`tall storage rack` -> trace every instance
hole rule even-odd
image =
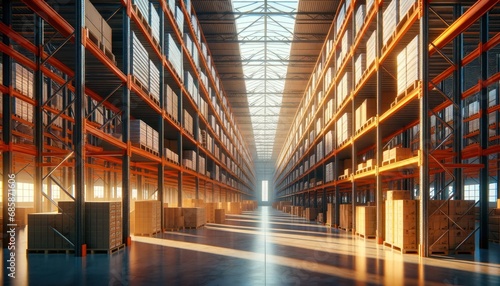
[[[130,243],[130,219],[132,188],[137,189],[137,199],[155,199],[172,206],[182,206],[183,198],[204,199],[208,202],[239,201],[253,196],[255,177],[253,163],[246,145],[239,131],[192,7],[190,1],[119,1],[77,0],[51,6],[47,1],[2,1],[2,19],[0,23],[2,63],[2,125],[3,217],[7,217],[7,184],[10,174],[16,174],[17,182],[31,182],[35,185],[34,203],[36,212],[56,210],[57,206],[53,194],[57,188],[60,199],[75,200],[75,235],[74,241],[69,241],[77,255],[82,255],[82,247],[85,243],[85,198],[91,200],[99,184],[103,200],[122,200],[123,243]]]
[[[479,209],[479,223],[462,242],[479,232],[480,248],[488,248],[488,194],[489,182],[497,182],[499,177],[498,158],[498,130],[500,26],[497,20],[500,12],[498,1],[462,1],[348,0],[341,3],[310,80],[287,139],[278,160],[275,187],[281,200],[288,200],[297,205],[314,206],[326,212],[328,203],[333,203],[335,211],[335,226],[339,225],[339,204],[361,205],[372,204],[377,206],[377,243],[384,242],[384,199],[387,190],[410,190],[413,198],[418,199],[418,235],[419,253],[424,256],[433,255],[432,248],[440,239],[430,236],[428,227],[434,216],[446,212],[449,200],[464,199],[464,186],[472,181],[480,183],[479,201],[468,207],[467,213]],[[353,211],[353,233],[356,227],[356,217]],[[447,216],[450,225],[454,224],[452,216]],[[441,202],[437,207],[433,202]]]

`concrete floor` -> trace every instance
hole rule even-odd
[[[154,237],[134,237],[132,246],[111,255],[103,254],[88,255],[84,258],[77,258],[70,254],[25,254],[26,237],[25,228],[18,231],[16,270],[16,279],[6,278],[5,262],[8,251],[4,250],[0,266],[4,273],[2,285],[198,285],[433,285],[500,285],[500,246],[492,243],[489,250],[481,250],[472,255],[464,255],[422,259],[413,254],[403,254],[376,244],[373,239],[365,240],[338,230],[319,225],[276,211],[269,207],[261,207],[256,211],[237,216],[228,216],[225,225],[211,224],[199,229],[164,233]]]

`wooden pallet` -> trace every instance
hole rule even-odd
[[[449,251],[447,250],[429,250],[429,254],[432,255],[448,255],[449,253]]]
[[[134,233],[135,236],[144,236],[151,237],[161,232],[162,231],[155,231],[157,232],[149,233]]]
[[[186,229],[198,229],[205,226],[207,224],[204,224],[199,226],[193,227],[183,227]]]
[[[356,132],[356,136],[357,135],[363,131],[365,129],[371,124],[375,121],[375,117],[373,117],[369,118]]]
[[[417,248],[403,248],[393,245],[392,244],[392,249],[400,252],[404,254],[417,254],[419,253]]]
[[[107,254],[112,254],[119,251],[120,250],[125,248],[125,244],[121,244],[121,245],[113,247],[114,248],[106,249],[87,249],[87,253],[94,254],[98,254],[102,253]]]
[[[28,249],[25,251],[29,254],[30,253],[35,253],[52,254],[60,253],[67,254],[72,254],[74,253],[74,249]]]
[[[376,235],[369,235],[358,233],[356,233],[356,235],[362,238],[367,239],[375,239],[376,237]]]

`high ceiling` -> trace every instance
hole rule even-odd
[[[278,0],[273,1],[259,0],[192,0],[199,21],[227,95],[239,126],[256,163],[257,170],[268,174],[273,171],[275,161],[281,149],[325,39],[340,1],[318,0]]]

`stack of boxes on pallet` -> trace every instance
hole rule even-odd
[[[121,202],[86,202],[85,207],[85,214],[86,218],[85,223],[86,243],[88,249],[97,250],[108,250],[113,249],[122,245],[122,225],[121,206]]]
[[[339,207],[339,228],[348,231],[352,229],[352,204],[340,204]]]
[[[164,225],[166,230],[178,230],[184,228],[184,217],[182,213],[182,208],[176,207],[165,207],[164,210]]]
[[[147,200],[143,201],[135,201],[135,228],[134,235],[140,235],[151,236],[161,231],[161,202],[156,200]]]
[[[352,134],[352,113],[348,112],[345,112],[339,119],[336,124],[337,132],[337,147],[339,147],[343,144],[348,140],[349,140]]]
[[[184,207],[182,208],[182,212],[184,219],[184,226],[187,228],[197,228],[202,226],[205,225],[206,221],[207,221],[205,211],[205,207]]]
[[[411,252],[417,252],[417,201],[411,200],[411,195],[409,191],[403,190],[391,190],[386,192],[387,198],[385,202],[385,244],[404,253]]]
[[[165,48],[165,53],[167,57],[167,59],[172,66],[174,70],[179,78],[184,74],[183,65],[183,58],[180,46],[176,43],[172,34],[168,33],[165,38],[166,39]],[[180,14],[182,15],[182,11]]]
[[[367,42],[366,43],[366,67],[369,68],[375,62],[376,54],[376,31],[373,31],[368,38]]]
[[[372,98],[368,98],[364,100],[363,101],[355,111],[355,129],[356,131],[360,131],[366,122],[372,118],[376,115],[376,100]]]
[[[187,110],[184,110],[184,118],[183,116],[184,122],[184,129],[192,136],[194,136],[194,123],[193,118]]]
[[[374,238],[376,234],[376,219],[377,217],[376,206],[356,206],[356,234],[362,237],[367,238]]]
[[[383,12],[383,45],[385,46],[388,42],[391,36],[392,36],[396,29],[397,25],[399,21],[399,10],[398,5],[399,1],[397,0],[394,0],[390,1],[384,2],[384,6],[385,8]]]
[[[412,155],[411,149],[407,148],[405,148],[395,147],[388,150],[384,150],[382,156],[382,164],[385,165],[385,164],[410,158]]]
[[[332,227],[336,226],[335,225],[335,207],[333,203],[328,203],[327,206],[326,221],[326,225]]]
[[[293,206],[292,209],[292,215],[302,217],[304,216],[304,207],[300,206]]]
[[[429,236],[429,251],[433,254],[448,254],[450,250],[456,253],[473,253],[475,249],[475,241],[473,233],[475,226],[475,221],[474,210],[475,202],[466,200],[431,200],[429,203],[429,224],[428,228]]]
[[[419,39],[418,34],[397,56],[397,64],[398,68],[397,75],[397,95],[401,95],[419,79]],[[392,1],[395,2],[395,0]]]
[[[178,122],[178,97],[177,95],[169,85],[165,85],[165,89],[166,99],[164,102],[165,105],[164,108],[169,116],[173,119]]]
[[[215,221],[215,210],[217,209],[218,205],[218,203],[205,203],[205,210],[206,222],[209,223],[214,223]]]
[[[132,61],[131,70],[132,74],[135,78],[142,89],[149,95],[159,104],[160,83],[159,80],[159,69],[153,61],[149,59],[149,55],[147,51],[140,40],[135,32],[132,32],[133,36],[132,51]]]
[[[183,155],[182,161],[182,165],[189,169],[196,171],[197,159],[198,155],[197,157],[196,151],[192,150],[184,150],[182,155]]]
[[[316,220],[318,214],[318,210],[316,208],[308,207],[309,208],[305,208],[305,219],[311,221]]]
[[[75,236],[75,201],[59,201],[58,205],[60,213],[32,213],[28,215],[28,250],[72,250],[73,248],[69,242],[74,242]],[[85,240],[88,250],[95,250],[110,251],[122,245],[122,225],[121,202],[85,202]]]
[[[489,240],[498,243],[500,243],[500,199],[498,199],[496,209],[494,209],[490,212],[489,223]]]
[[[93,42],[97,44],[98,48],[104,51],[104,52],[114,63],[114,57],[112,53],[112,29],[106,21],[97,10],[89,0],[85,0],[85,26],[89,34],[88,36]]]
[[[223,209],[215,209],[215,223],[220,224],[226,223],[225,222],[225,210]]]
[[[354,79],[354,86],[357,86],[361,80],[363,74],[366,69],[366,54],[364,53],[360,53],[355,60]]]
[[[141,120],[135,119],[130,121],[130,140],[134,146],[141,148],[154,153],[158,153],[159,143],[159,137],[158,132]]]
[[[70,250],[74,248],[71,245],[65,238],[66,238],[70,241],[74,241],[74,216],[72,221],[66,214],[66,216],[60,213],[33,213],[28,215],[28,251],[37,250]]]
[[[352,88],[352,83],[351,72],[346,72],[339,82],[337,88],[337,98],[336,96],[337,104],[337,109],[338,109],[342,106],[344,102],[348,97]]]

